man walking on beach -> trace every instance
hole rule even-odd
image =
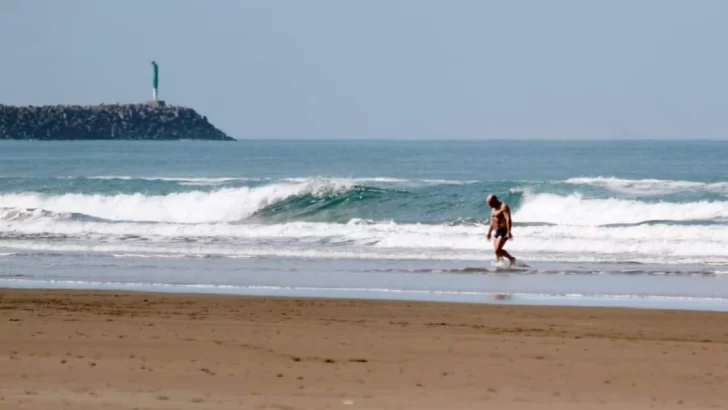
[[[491,194],[486,197],[486,203],[492,208],[490,226],[487,234],[487,238],[490,242],[492,233],[495,229],[494,242],[496,261],[500,261],[505,256],[510,262],[511,267],[515,265],[516,259],[503,249],[506,242],[512,238],[511,228],[512,226],[511,214],[509,206],[500,200],[495,195]]]

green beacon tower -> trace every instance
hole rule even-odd
[[[156,61],[152,61],[153,71],[153,102],[156,103],[160,100],[158,100],[159,93],[158,89],[159,81],[159,72],[158,65]]]

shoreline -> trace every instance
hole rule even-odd
[[[720,408],[728,399],[728,333],[725,329],[728,313],[613,308],[516,306],[344,299],[286,298],[105,291],[0,289],[0,409],[27,408],[121,409],[266,408],[349,408],[372,409],[407,408],[481,408],[488,405],[506,409]]]
[[[41,280],[22,278],[0,277],[0,290],[74,291],[127,292],[161,294],[251,297],[292,298],[402,302],[446,303],[511,306],[528,306],[590,308],[615,308],[715,312],[728,312],[728,299],[720,297],[697,297],[653,295],[607,294],[550,294],[526,292],[472,290],[468,291],[445,290],[364,288],[347,287],[343,288],[300,286],[278,286],[256,285],[136,283],[62,280]]]

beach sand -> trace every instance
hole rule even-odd
[[[529,307],[382,301],[277,298],[92,291],[0,290],[0,409],[533,409],[687,409],[728,407],[728,313],[601,308]]]

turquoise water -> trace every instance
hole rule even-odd
[[[433,141],[341,141],[119,142],[0,142],[0,286],[126,287],[249,293],[283,293],[458,300],[487,300],[492,293],[518,294],[521,301],[595,301],[606,304],[673,303],[691,301],[722,308],[728,295],[728,142],[617,141],[613,142]],[[490,212],[482,201],[487,193],[496,193],[514,208],[514,241],[506,246],[522,262],[515,272],[494,265],[490,244],[484,238]]]

